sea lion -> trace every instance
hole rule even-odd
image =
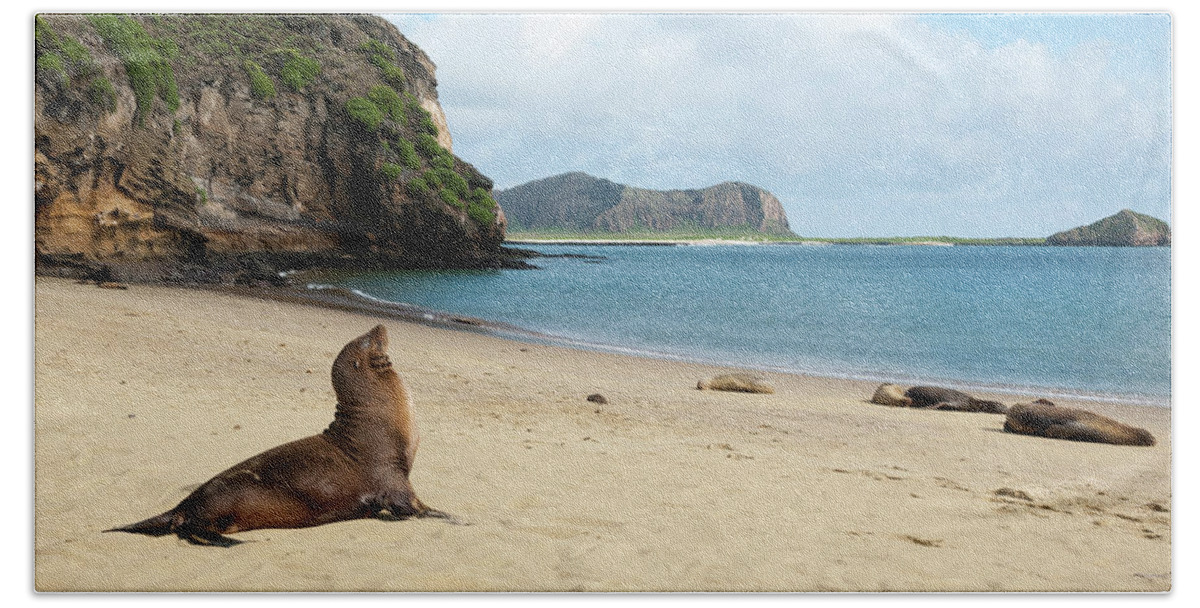
[[[173,509],[140,522],[109,530],[160,536],[172,533],[194,544],[229,546],[243,542],[222,535],[261,528],[301,528],[339,521],[379,516],[385,510],[394,518],[429,517],[453,518],[420,502],[409,481],[419,441],[413,419],[411,399],[387,355],[387,330],[380,325],[349,343],[340,352],[332,366],[332,382],[337,398],[335,418],[323,433],[281,445],[231,467],[197,488]]]
[[[736,373],[720,375],[706,380],[700,380],[697,384],[697,390],[709,390],[752,393],[769,394],[774,394],[774,388],[762,382],[760,377],[744,374]]]
[[[940,387],[918,386],[907,390],[904,395],[912,400],[912,407],[953,411],[993,413],[1004,414],[1008,407],[996,401],[980,400],[960,391]]]
[[[1028,404],[1017,404],[1008,410],[1004,427],[1006,432],[1078,441],[1137,446],[1153,446],[1156,442],[1154,437],[1145,429],[1129,426],[1107,417],[1081,409],[1062,407],[1037,402]]]
[[[899,386],[894,384],[886,383],[879,386],[870,400],[871,403],[900,407],[908,407],[913,405],[913,400],[905,395],[903,389]]]

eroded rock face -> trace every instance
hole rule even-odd
[[[35,101],[35,239],[39,265],[63,258],[111,263],[183,260],[201,265],[217,257],[250,254],[317,255],[365,267],[495,266],[503,238],[504,215],[490,198],[491,180],[449,152],[452,142],[437,96],[433,62],[386,21],[372,16],[246,15],[110,17],[106,23],[93,16],[45,15],[38,17]],[[377,100],[378,87],[389,87],[403,109],[370,126],[347,109],[355,97]],[[400,148],[419,141],[423,133],[441,146],[418,147],[417,159],[404,162]],[[412,184],[438,168],[444,183],[451,171],[457,184]],[[273,88],[269,95],[252,87],[254,66]],[[150,71],[149,101],[136,85],[144,80]],[[146,52],[163,61],[137,64]],[[453,199],[441,191],[457,188]]]

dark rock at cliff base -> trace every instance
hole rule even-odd
[[[1047,245],[1070,246],[1166,246],[1171,244],[1171,233],[1170,226],[1162,220],[1125,209],[1118,213],[1088,225],[1057,233],[1046,239]]]
[[[153,280],[184,277],[188,281],[266,281],[285,264],[335,263],[353,268],[499,267],[512,261],[501,249],[506,218],[491,196],[492,181],[452,153],[452,141],[437,96],[434,63],[390,24],[379,17],[346,15],[166,15],[39,15],[35,21],[35,245],[39,272],[113,273]]]
[[[663,232],[678,230],[732,230],[793,237],[785,213],[778,199],[768,191],[741,182],[726,182],[702,189],[657,191],[624,185],[578,172],[573,172],[538,180],[497,192],[496,196],[516,230],[563,230],[573,232],[600,232],[623,233],[632,231]]]

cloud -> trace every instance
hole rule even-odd
[[[391,16],[402,32],[428,52],[438,66],[439,92],[459,153],[505,187],[566,171],[581,170],[616,181],[651,188],[700,187],[735,179],[766,187],[781,198],[797,233],[822,236],[932,234],[975,236],[1042,235],[1089,222],[1126,207],[1170,219],[1170,66],[1161,37],[1170,37],[1164,15],[1121,15],[1117,22],[1147,39],[1109,35],[1119,29],[1058,17],[1054,27],[982,20],[945,20],[898,14],[618,15],[594,14],[460,14],[422,18]]]

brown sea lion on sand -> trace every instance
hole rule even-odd
[[[1145,429],[1129,426],[1107,417],[1081,409],[1062,407],[1035,402],[1028,404],[1017,404],[1008,410],[1004,427],[1007,432],[1068,440],[1138,446],[1153,446],[1156,442],[1154,437]]]
[[[899,407],[908,407],[913,405],[913,400],[905,395],[903,389],[899,386],[894,384],[886,383],[879,386],[870,400],[871,403]]]
[[[752,393],[769,394],[774,394],[774,388],[762,382],[761,378],[745,374],[725,374],[704,380],[700,380],[697,384],[697,390],[709,390]]]
[[[320,434],[277,446],[232,467],[200,486],[170,511],[137,523],[109,530],[160,536],[172,533],[195,544],[230,546],[242,542],[222,535],[261,528],[299,528],[339,521],[378,516],[385,510],[394,518],[423,517],[453,518],[420,502],[408,480],[419,440],[415,430],[410,397],[387,356],[387,331],[381,324],[345,345],[332,366],[332,382],[338,401],[333,422]]]
[[[960,391],[940,387],[918,386],[908,389],[904,394],[912,400],[912,407],[965,412],[976,412],[1004,414],[1008,407],[996,401],[980,400]]]

